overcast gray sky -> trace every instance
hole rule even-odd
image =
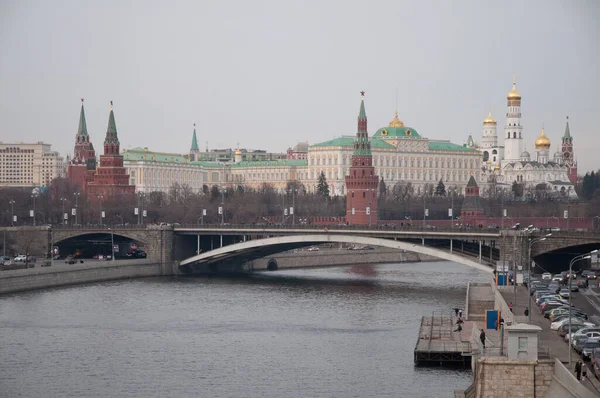
[[[0,0],[0,141],[45,141],[64,154],[72,152],[78,122],[80,98],[85,97],[88,130],[97,150],[101,149],[107,124],[109,103],[112,99],[122,149],[145,146],[152,150],[183,153],[189,149],[194,121],[196,122],[201,149],[237,146],[283,151],[302,139],[314,143],[355,132],[360,90],[365,89],[370,134],[393,118],[397,87],[399,118],[426,137],[463,143],[470,132],[479,141],[482,121],[490,107],[502,133],[505,121],[506,94],[510,91],[513,73],[523,98],[522,113],[527,150],[532,151],[543,122],[554,153],[564,130],[565,118],[568,114],[580,171],[600,168],[598,136],[600,45],[600,1],[403,1],[280,1],[68,1]]]

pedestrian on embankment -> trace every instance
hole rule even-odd
[[[575,371],[577,378],[578,381],[582,380],[581,379],[582,366],[582,361],[580,360],[576,363],[575,367]]]
[[[582,361],[581,365],[581,369],[582,381],[585,381],[587,376],[587,368],[586,364]]]
[[[483,347],[485,350],[485,345],[486,335],[484,330],[482,329],[481,328],[480,339]]]
[[[459,309],[458,314],[459,318],[462,318],[463,312],[463,310],[461,309]]]
[[[527,308],[525,308],[524,313],[525,316],[528,316],[529,314],[529,309]]]

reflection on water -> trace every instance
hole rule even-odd
[[[466,281],[483,281],[487,277],[476,270],[448,262],[343,267],[265,272],[242,278],[156,278],[113,282],[0,296],[0,391],[7,396],[105,397],[112,396],[303,397],[431,397],[450,397],[454,388],[466,388],[470,382],[470,372],[435,368],[414,368],[412,355],[421,317],[437,310],[463,306]]]

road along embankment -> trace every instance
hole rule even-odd
[[[107,261],[87,260],[83,263],[77,264],[57,264],[52,266],[0,272],[0,294],[10,293],[29,290],[55,287],[112,280],[158,276],[165,275],[163,268],[156,260],[147,260],[123,260],[111,262]]]
[[[351,250],[336,248],[322,248],[318,251],[309,251],[305,249],[292,252],[286,252],[262,258],[252,261],[249,265],[252,270],[271,270],[297,268],[352,265],[377,264],[410,262],[431,261],[438,261],[440,259],[426,255],[394,249],[380,248],[379,247],[373,250]]]

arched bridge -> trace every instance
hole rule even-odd
[[[340,243],[378,246],[414,252],[456,262],[488,272],[492,272],[493,268],[485,261],[481,262],[463,255],[453,253],[448,250],[434,248],[414,243],[389,239],[346,234],[323,233],[319,234],[310,234],[272,237],[236,243],[214,249],[186,259],[180,262],[180,266],[189,270],[196,264],[208,264],[226,261],[235,258],[237,262],[248,261],[280,252],[302,247],[323,243]]]

